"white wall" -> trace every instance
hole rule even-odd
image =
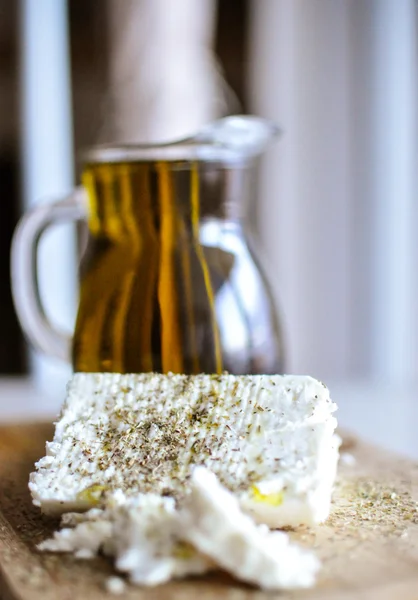
[[[414,166],[416,158],[416,55],[415,6],[412,0],[253,0],[250,39],[250,91],[253,111],[273,118],[283,126],[285,134],[279,146],[270,153],[265,163],[260,188],[259,229],[274,267],[277,292],[282,304],[289,341],[289,370],[313,373],[319,377],[340,379],[360,377],[397,381],[414,378],[417,359],[416,283],[418,274],[413,226],[416,221]]]

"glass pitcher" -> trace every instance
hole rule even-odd
[[[48,205],[40,205],[23,217],[15,233],[12,251],[12,286],[16,309],[25,334],[35,347],[46,353],[72,362],[75,371],[94,372],[136,372],[219,373],[226,371],[236,374],[283,373],[283,349],[279,323],[268,282],[249,244],[246,216],[255,161],[278,131],[272,123],[256,117],[234,116],[212,123],[194,137],[168,144],[140,146],[100,146],[86,154],[81,187],[65,199]],[[36,269],[37,244],[44,230],[56,221],[86,219],[89,224],[89,242],[80,266],[80,301],[73,339],[55,330],[46,317],[39,296]]]

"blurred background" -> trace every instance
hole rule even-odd
[[[225,114],[252,113],[268,117],[280,124],[285,134],[265,156],[260,173],[257,202],[251,207],[255,232],[264,251],[284,323],[289,372],[308,373],[327,382],[341,408],[340,421],[376,441],[418,456],[418,444],[414,430],[418,401],[414,395],[418,361],[418,300],[417,105],[417,8],[415,0],[178,0],[22,0],[0,0],[0,375],[0,420],[49,415],[59,408],[70,369],[27,350],[17,322],[10,294],[9,253],[12,233],[19,217],[28,207],[66,194],[80,179],[80,150],[103,141],[161,141],[195,132],[200,125]],[[39,267],[42,294],[48,311],[55,323],[71,332],[77,303],[77,246],[75,232],[67,226],[44,236]]]

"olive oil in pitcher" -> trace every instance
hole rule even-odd
[[[73,340],[64,337],[47,322],[39,302],[28,302],[27,298],[38,298],[35,278],[27,277],[28,270],[17,263],[14,289],[17,309],[27,335],[42,350],[66,358],[71,347],[73,370],[89,372],[135,372],[220,373],[225,370],[235,374],[284,372],[282,340],[276,312],[268,283],[251,249],[247,232],[246,209],[251,189],[250,183],[256,159],[277,130],[272,124],[256,117],[227,117],[210,125],[192,138],[169,144],[141,146],[101,146],[88,153],[82,181],[87,197],[89,243],[81,265],[79,308]],[[84,219],[85,205],[74,196],[50,206],[51,214],[27,216],[18,229],[16,247],[25,243],[25,250],[35,253],[40,233],[55,218]],[[18,292],[23,279],[31,289],[25,296]],[[29,223],[36,217],[39,231]]]

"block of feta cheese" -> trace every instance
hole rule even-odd
[[[132,583],[144,586],[153,586],[189,575],[196,575],[222,568],[238,579],[268,590],[296,589],[314,586],[320,563],[311,551],[301,548],[290,541],[288,534],[276,531],[272,532],[264,525],[256,525],[250,516],[243,513],[235,496],[220,484],[216,476],[203,466],[192,469],[188,495],[176,505],[174,499],[153,494],[141,494],[117,499],[114,494],[108,495],[105,507],[63,519],[64,528],[37,547],[42,551],[70,552],[79,558],[89,559],[101,551],[113,558],[116,570],[124,572]]]
[[[242,508],[258,522],[273,527],[311,525],[324,521],[329,513],[332,489],[337,467],[339,438],[335,435],[336,421],[333,415],[336,408],[325,385],[311,377],[299,376],[168,375],[154,374],[79,374],[74,375],[68,386],[67,398],[56,426],[54,440],[47,444],[45,457],[38,462],[29,484],[34,503],[46,513],[77,511],[101,505],[109,492],[120,490],[125,494],[151,493],[179,498],[187,491],[187,484],[193,465],[203,465],[215,474],[226,488],[236,495]]]

